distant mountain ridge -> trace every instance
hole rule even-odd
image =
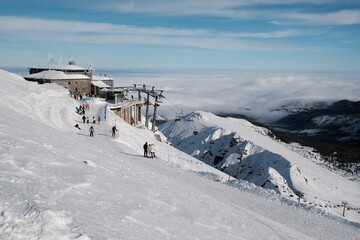
[[[356,102],[346,100],[342,100],[334,103],[329,106],[325,107],[308,109],[307,111],[298,111],[273,123],[273,126],[281,128],[295,133],[301,135],[313,137],[325,140],[331,142],[346,142],[352,144],[352,142],[360,140],[360,101]]]
[[[307,109],[307,111],[297,111],[279,120],[274,123],[270,123],[269,126],[274,134],[286,142],[296,141],[303,145],[313,147],[323,155],[326,159],[335,160],[344,163],[352,162],[353,163],[360,163],[360,101],[341,100],[333,103],[327,106],[321,105],[314,108]]]
[[[282,111],[289,112],[289,115],[274,122],[260,123],[241,114],[220,114],[220,116],[225,117],[244,118],[257,125],[266,127],[278,138],[285,142],[297,142],[305,146],[312,147],[327,159],[331,160],[335,160],[341,163],[360,163],[360,101],[340,100],[329,105],[322,102],[314,103],[305,107],[297,108],[289,106],[283,106],[273,111]]]

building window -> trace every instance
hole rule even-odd
[[[68,85],[71,85],[71,82],[68,82]]]

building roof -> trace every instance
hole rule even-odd
[[[34,67],[30,67],[30,69],[40,69],[57,70],[63,70],[61,71],[68,70],[85,71],[86,69],[86,68],[70,64],[50,64],[41,66]]]
[[[113,78],[105,76],[93,75],[92,78],[93,81],[102,81],[109,80],[113,80]]]
[[[90,79],[89,77],[83,74],[65,74],[64,72],[52,70],[46,70],[48,71],[43,71],[38,73],[32,74],[30,74],[24,77],[25,79],[29,79],[38,80],[38,79],[43,80],[86,80]]]
[[[113,104],[108,104],[110,109],[113,110],[115,110],[121,108],[127,108],[127,107],[143,105],[146,102],[142,101],[124,101],[119,103]]]
[[[110,86],[101,81],[92,81],[91,84],[97,87],[102,88],[110,88]]]

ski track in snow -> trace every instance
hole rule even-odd
[[[156,141],[153,133],[147,130],[131,127],[109,112],[106,124],[95,125],[95,136],[91,138],[88,131],[89,125],[80,123],[81,131],[74,128],[75,122],[81,122],[81,116],[75,115],[74,110],[79,103],[70,98],[65,91],[50,85],[40,86],[26,82],[21,78],[0,70],[1,93],[0,111],[0,183],[0,239],[78,239],[82,240],[95,239],[255,239],[358,239],[360,226],[329,215],[316,209],[289,202],[273,192],[261,189],[249,183],[232,179],[227,182],[228,176],[171,147],[167,144]],[[143,157],[142,146],[145,141],[156,144],[157,158],[152,159]],[[103,105],[101,101],[90,102],[89,117],[98,113]],[[116,138],[112,138],[109,131],[115,122],[119,131]],[[26,94],[33,93],[42,96],[30,102]],[[57,114],[60,108],[62,114]],[[52,101],[54,95],[57,100]]]

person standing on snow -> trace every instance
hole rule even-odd
[[[97,119],[99,126],[100,124],[101,118],[99,114]]]
[[[90,135],[90,137],[93,137],[94,135],[94,129],[92,125],[89,129]]]
[[[84,124],[85,124],[86,118],[84,114],[82,118]]]
[[[148,157],[148,143],[147,142],[143,145],[144,153],[144,157]]]
[[[149,147],[150,157],[152,158],[156,157],[155,154],[155,145],[154,144],[150,144]]]
[[[115,134],[117,130],[115,124],[112,128],[112,137],[115,137]]]

